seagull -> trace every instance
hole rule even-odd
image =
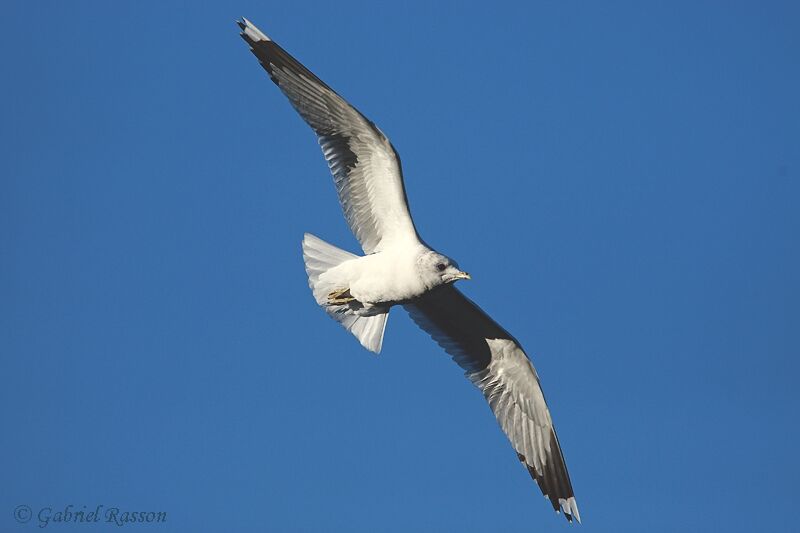
[[[467,378],[481,391],[520,460],[557,513],[562,511],[569,522],[580,517],[570,478],[536,370],[518,341],[454,286],[455,281],[471,279],[455,261],[429,247],[418,234],[410,214],[403,179],[400,158],[387,136],[373,123],[247,19],[237,21],[243,39],[274,82],[315,133],[329,167],[347,223],[361,245],[365,256],[354,255],[307,233],[301,245],[310,287],[316,302],[372,352],[380,353],[388,315],[393,306],[403,306],[417,325],[429,334],[463,369]]]

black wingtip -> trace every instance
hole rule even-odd
[[[235,21],[241,30],[244,30],[246,26],[244,17],[243,17],[240,19]]]

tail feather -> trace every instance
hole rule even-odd
[[[306,233],[302,245],[305,265],[309,280],[309,285],[316,301],[328,314],[354,335],[365,348],[376,353],[380,352],[388,314],[387,312],[365,316],[359,315],[349,304],[333,305],[328,303],[328,295],[335,290],[345,288],[338,287],[330,280],[324,281],[320,280],[320,276],[331,268],[358,256],[340,249],[324,241],[313,235]]]
[[[327,307],[327,295],[338,288],[329,282],[325,284],[319,280],[320,276],[331,268],[357,256],[331,245],[311,234],[305,233],[302,245],[305,266],[309,279],[309,285],[318,304]]]

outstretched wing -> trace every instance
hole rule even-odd
[[[452,285],[445,285],[431,291],[410,303],[404,304],[412,319],[436,341],[465,371],[467,377],[480,389],[521,461],[556,511],[562,510],[569,521],[574,517],[581,521],[567,469],[549,411],[535,369],[517,341],[477,306]]]
[[[418,238],[408,209],[399,156],[385,135],[371,122],[322,81],[245,18],[236,23],[242,28],[241,36],[250,46],[253,53],[304,120],[309,124],[316,134],[332,174],[347,222],[366,253],[378,251],[393,243]]]

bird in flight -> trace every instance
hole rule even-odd
[[[366,255],[358,256],[338,248],[310,234],[305,234],[302,246],[306,270],[315,300],[330,316],[351,332],[368,351],[380,352],[388,315],[393,306],[403,306],[416,324],[428,333],[463,369],[467,378],[481,391],[519,458],[556,512],[562,511],[569,522],[580,517],[566,465],[536,371],[518,341],[454,286],[455,281],[471,278],[454,260],[430,248],[418,235],[408,208],[399,156],[384,132],[248,20],[238,20],[241,35],[268,74],[315,133],[332,174],[346,220]]]

